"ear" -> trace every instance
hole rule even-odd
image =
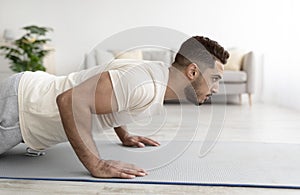
[[[199,71],[197,65],[194,63],[192,63],[188,65],[185,72],[187,77],[188,77],[189,80],[193,80],[197,78],[199,75]]]

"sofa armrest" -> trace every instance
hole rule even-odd
[[[247,74],[247,82],[246,89],[247,93],[249,93],[253,94],[255,91],[255,57],[253,52],[252,51],[244,55],[242,70],[243,69]]]
[[[81,68],[86,69],[93,67],[97,65],[96,60],[95,52],[93,51],[89,52],[91,53],[86,53],[85,55],[84,62],[84,66]]]

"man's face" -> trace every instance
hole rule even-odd
[[[222,77],[223,75],[224,67],[222,63],[217,60],[215,63],[215,68],[211,69],[209,68],[207,69],[194,80],[191,84],[184,89],[185,95],[188,101],[189,101],[196,105],[201,105],[213,95],[211,94],[217,93],[219,88],[219,81]]]

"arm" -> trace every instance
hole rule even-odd
[[[127,131],[127,127],[125,126],[121,126],[117,127],[114,127],[115,132],[122,143],[125,142],[126,137],[130,136],[129,135],[129,133]]]
[[[108,161],[101,159],[92,136],[91,125],[91,113],[101,114],[110,113],[116,111],[117,109],[116,99],[113,92],[112,85],[108,72],[104,72],[100,76],[98,75],[91,78],[74,88],[68,90],[57,97],[57,103],[63,126],[67,136],[75,152],[80,160],[93,176],[98,177],[109,177],[132,178],[136,176],[142,176],[147,173],[143,170],[131,165],[115,161]]]
[[[149,138],[141,136],[137,136],[131,135],[128,133],[126,129],[127,129],[126,126],[119,126],[121,127],[116,127],[114,128],[115,132],[124,146],[126,146],[133,147],[131,146],[140,147],[145,147],[145,145],[153,146],[157,146],[161,145],[157,142]]]

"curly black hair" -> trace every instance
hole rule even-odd
[[[224,64],[226,64],[228,59],[230,55],[228,51],[227,51],[220,45],[217,42],[206,37],[200,36],[193,36],[185,41],[181,46],[175,57],[175,60],[173,64],[176,67],[182,68],[187,66],[191,63],[196,63],[199,67],[204,69],[208,67],[213,68],[215,63],[215,59],[217,59]]]
[[[224,64],[226,64],[228,59],[230,55],[228,51],[227,51],[217,42],[206,37],[200,36],[194,36],[193,38],[200,42],[209,52]]]

